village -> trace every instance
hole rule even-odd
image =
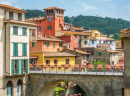
[[[66,74],[71,74],[75,72],[78,72],[73,74],[104,75],[110,75],[114,76],[115,75],[123,75],[124,71],[124,35],[121,35],[121,41],[117,41],[112,38],[112,36],[108,36],[97,30],[91,29],[87,30],[82,27],[77,26],[79,25],[74,25],[64,22],[64,12],[67,10],[53,6],[48,8],[44,8],[44,17],[38,16],[40,17],[25,19],[25,14],[27,11],[10,6],[2,4],[0,4],[0,54],[1,52],[0,59],[0,96],[30,96],[25,94],[32,91],[25,92],[32,89],[27,87],[32,85],[26,82],[32,77],[28,74],[42,73],[49,74],[47,73]],[[118,92],[116,93],[118,94],[113,96],[125,96],[120,94],[122,93]],[[51,96],[49,95],[29,95],[32,96]],[[127,31],[127,29],[122,29],[121,34]],[[79,92],[78,95],[72,95],[75,96],[82,96]],[[89,96],[96,96],[94,95],[86,95]],[[65,96],[71,96],[70,94]],[[34,84],[36,82],[36,81],[32,83]],[[57,94],[53,96],[58,96]],[[98,96],[103,96],[102,94]],[[125,95],[128,96],[130,95]]]

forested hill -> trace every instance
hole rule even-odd
[[[121,19],[110,18],[108,17],[104,18],[95,16],[88,16],[78,15],[80,16],[77,16],[73,17],[75,16],[70,17],[66,16],[64,18],[64,22],[73,24],[74,26],[77,25],[80,27],[84,26],[85,29],[96,29],[103,33],[105,36],[105,34],[109,35],[110,34],[114,34],[114,37],[112,38],[119,40],[120,38],[120,31],[121,29],[130,28],[130,21],[128,21]],[[25,10],[28,11],[25,15],[25,18],[29,18],[41,16],[44,16],[44,11],[38,10]]]

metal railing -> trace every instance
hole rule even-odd
[[[122,66],[121,65],[119,70],[115,69],[115,67],[113,66],[111,66],[111,70],[106,70],[104,66],[103,65],[102,69],[99,70],[99,68],[98,70],[96,65],[93,69],[88,68],[90,67],[86,67],[83,69],[82,70],[80,65],[78,68],[74,68],[74,66],[71,66],[68,68],[63,67],[59,69],[59,67],[58,69],[56,65],[54,68],[51,68],[50,66],[46,68],[40,67],[41,68],[36,68],[36,66],[34,66],[34,67],[30,69],[29,73],[37,73],[52,74],[74,74],[89,75],[124,75],[124,71]]]

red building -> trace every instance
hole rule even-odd
[[[64,43],[68,46],[67,47],[72,49],[77,48],[77,38],[73,35],[68,35],[66,36],[61,36],[56,38],[58,38],[64,41],[66,42]]]
[[[32,18],[25,20],[28,22],[33,22],[38,25],[39,25],[37,29],[38,29],[38,32],[41,32],[43,36],[48,36],[46,37],[51,36],[55,36],[55,31],[60,31],[64,30],[64,11],[66,10],[56,7],[50,7],[48,8],[42,9],[46,11],[44,11],[45,17],[40,17],[40,16],[36,18]]]

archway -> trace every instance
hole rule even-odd
[[[22,96],[22,81],[20,80],[18,80],[17,85],[17,96]]]
[[[12,94],[13,90],[12,92],[12,87],[13,85],[11,81],[8,81],[6,87],[6,96],[12,96],[13,92]]]

